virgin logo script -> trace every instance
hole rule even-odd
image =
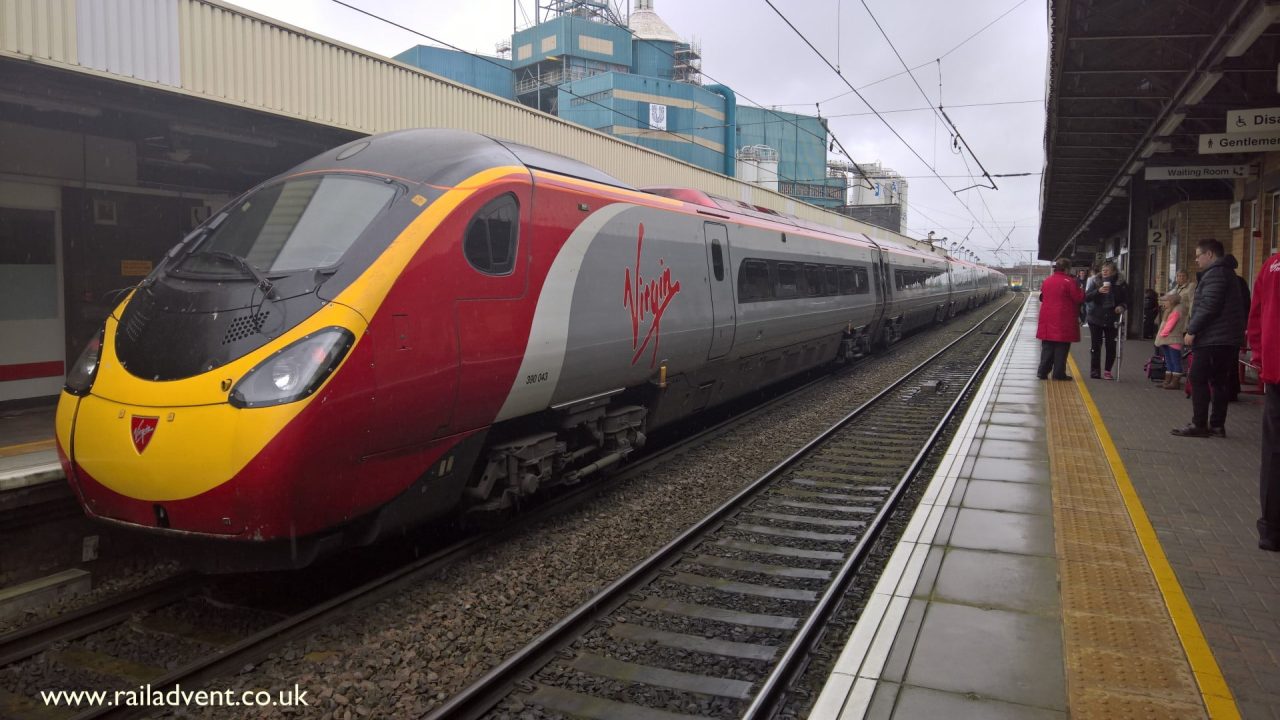
[[[639,224],[635,268],[626,268],[623,303],[630,313],[634,355],[631,362],[634,366],[652,341],[650,368],[655,367],[658,355],[662,318],[673,298],[681,289],[680,281],[673,281],[671,268],[666,266],[662,258],[657,259],[661,271],[657,278],[644,278],[641,271],[644,225]],[[647,329],[642,338],[640,332],[647,321]]]
[[[143,453],[149,444],[157,427],[159,417],[131,416],[131,433],[133,445],[139,454]]]

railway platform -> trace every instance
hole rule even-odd
[[[1071,382],[1040,381],[1034,377],[1040,349],[1035,336],[1038,305],[1033,297],[972,405],[809,716],[815,720],[866,718],[1235,718],[1280,718],[1280,553],[1259,550],[1255,531],[1262,398],[1245,394],[1229,408],[1226,438],[1178,438],[1168,432],[1190,419],[1190,403],[1181,392],[1163,390],[1142,375],[1150,343],[1131,339],[1118,381],[1088,380],[1088,340],[1072,345]]]
[[[70,493],[63,482],[64,475],[57,458],[54,442],[54,413],[57,405],[51,401],[0,410],[0,511],[12,510],[47,500],[54,496]]]

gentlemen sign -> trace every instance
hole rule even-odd
[[[1263,131],[1207,134],[1200,135],[1199,146],[1199,154],[1219,154],[1257,152],[1264,152],[1280,149],[1280,129]]]
[[[1245,178],[1252,176],[1252,165],[1214,165],[1212,166],[1188,166],[1146,167],[1144,176],[1146,180],[1209,180]]]

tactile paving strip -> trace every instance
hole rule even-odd
[[[1208,716],[1192,672],[1105,455],[1075,383],[1045,383],[1056,548],[1058,553],[1069,706],[1072,718],[1105,718],[1112,720],[1159,718],[1204,718]]]

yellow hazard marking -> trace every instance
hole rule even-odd
[[[1097,436],[1106,457],[1143,551],[1154,576],[1191,668],[1209,717],[1223,720],[1240,718],[1239,710],[1173,569],[1170,564],[1096,405],[1073,358],[1068,357],[1070,367]]]
[[[54,438],[49,438],[40,440],[0,447],[0,457],[8,457],[37,452],[54,448]]]

